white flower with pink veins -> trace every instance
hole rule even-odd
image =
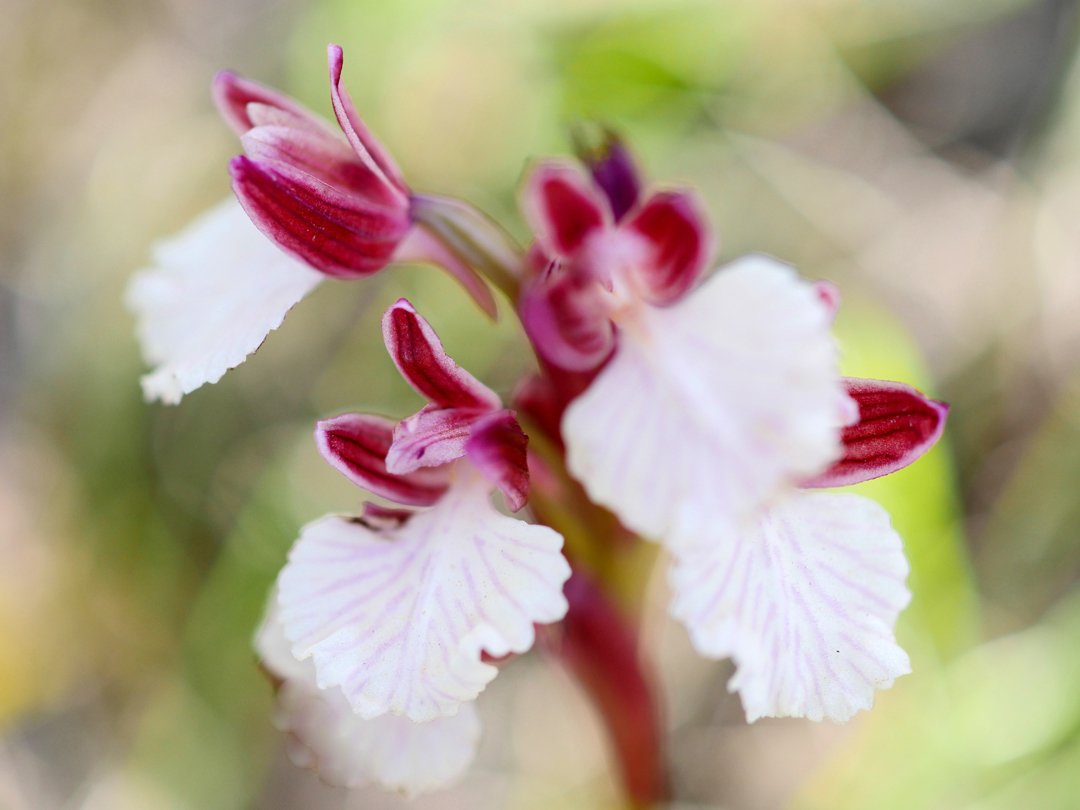
[[[546,362],[575,373],[597,370],[591,384],[566,408],[561,424],[568,468],[594,501],[611,509],[629,529],[664,544],[675,559],[669,576],[675,595],[671,613],[686,624],[696,650],[711,658],[732,657],[738,668],[728,687],[742,696],[748,719],[786,715],[845,721],[911,667],[892,634],[897,615],[910,599],[902,543],[881,506],[859,496],[804,492],[800,486],[836,486],[886,474],[914,460],[940,437],[945,409],[903,385],[841,379],[830,326],[839,298],[832,285],[807,283],[791,267],[766,256],[745,256],[700,282],[713,242],[695,196],[685,191],[658,192],[614,217],[613,198],[570,165],[540,164],[527,181],[522,204],[537,237],[531,256],[535,274],[521,304],[523,323]]]
[[[283,321],[288,311],[327,277],[348,280],[368,277],[393,262],[429,262],[449,271],[489,316],[495,316],[495,302],[487,285],[475,271],[419,221],[422,208],[452,210],[485,228],[484,218],[461,201],[411,193],[389,153],[364,124],[342,82],[343,53],[337,45],[328,46],[331,100],[336,118],[336,128],[294,100],[262,84],[223,71],[214,80],[212,92],[220,113],[240,139],[246,154],[234,158],[229,167],[236,199],[224,202],[199,217],[181,233],[154,246],[152,266],[135,275],[127,291],[127,305],[137,318],[137,332],[146,362],[154,368],[142,381],[146,399],[175,404],[202,385],[217,382],[229,370],[244,362]]]
[[[505,516],[490,503],[491,490],[498,488],[513,511],[522,508],[528,496],[527,441],[512,412],[503,409],[498,396],[449,359],[431,328],[403,298],[388,310],[383,321],[385,343],[404,377],[432,403],[396,426],[378,417],[350,414],[319,422],[316,437],[321,451],[330,463],[364,488],[404,505],[429,507],[418,512],[369,508],[362,518],[327,516],[305,527],[278,579],[281,624],[297,659],[313,658],[319,687],[339,687],[357,714],[369,719],[391,712],[421,723],[452,715],[481,692],[498,670],[482,656],[497,658],[531,649],[536,637],[534,626],[561,620],[568,606],[561,590],[571,571],[561,552],[563,538],[552,529]]]
[[[456,716],[439,718],[429,723],[417,723],[402,716],[387,714],[368,720],[355,713],[339,687],[323,689],[318,686],[313,662],[294,659],[282,626],[274,592],[268,614],[256,635],[255,646],[264,666],[279,682],[273,720],[276,726],[289,734],[287,752],[296,766],[313,768],[329,784],[353,788],[374,784],[411,796],[449,785],[462,776],[475,758],[482,730],[480,719],[474,703],[463,704]]]

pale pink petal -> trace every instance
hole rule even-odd
[[[284,681],[278,691],[274,715],[275,726],[290,735],[288,753],[295,764],[315,769],[328,784],[356,788],[373,783],[411,796],[450,785],[466,772],[476,754],[481,733],[480,717],[473,702],[463,704],[456,715],[421,724],[389,713],[367,721],[354,713],[340,688],[319,689],[312,660],[297,661],[292,655],[274,606],[256,637],[256,647],[267,669]]]
[[[691,289],[707,266],[715,249],[714,240],[703,205],[694,193],[689,191],[668,191],[654,194],[632,216],[623,227],[644,240],[647,246],[644,259],[629,265],[635,287],[646,301],[659,305],[669,304],[679,299]]]
[[[527,459],[528,438],[523,432],[512,411],[505,410],[487,416],[477,421],[465,446],[465,450],[470,461],[491,484],[499,488],[504,494],[511,510],[516,511],[522,508],[528,500],[529,490],[529,469]]]
[[[903,383],[847,378],[844,382],[849,396],[858,404],[859,420],[855,424],[845,427],[841,435],[845,455],[824,472],[801,485],[808,487],[833,487],[853,484],[887,475],[909,465],[919,458],[939,440],[944,429],[949,406],[928,398],[915,389]]]
[[[495,658],[528,650],[535,640],[534,624],[560,620],[568,607],[560,589],[571,571],[560,551],[563,538],[551,529],[500,515],[489,502],[489,485],[469,465],[458,462],[458,482],[429,510],[416,514],[399,528],[378,533],[348,518],[330,516],[306,526],[278,580],[282,622],[297,658],[313,657],[321,688],[341,687],[356,712],[369,719],[390,711],[421,722],[456,713],[462,702],[474,699],[498,671],[480,659],[484,652]]]
[[[615,512],[627,527],[644,536],[677,546],[681,540],[713,532],[717,524],[734,522],[755,510],[781,486],[817,473],[840,455],[841,402],[844,394],[837,368],[837,350],[829,331],[829,315],[811,283],[800,280],[791,267],[765,256],[750,256],[723,268],[686,298],[669,308],[642,307],[622,321],[617,351],[583,395],[572,401],[561,423],[571,473],[583,483],[591,498]]]
[[[235,200],[229,200],[202,215],[179,234],[157,244],[153,251],[153,266],[134,276],[126,293],[127,306],[137,317],[137,333],[146,362],[155,368],[141,380],[146,398],[173,404],[205,383],[216,383],[227,370],[241,364],[283,320],[287,312],[322,280],[322,275],[282,252],[258,231]]]
[[[393,260],[399,262],[419,262],[435,264],[447,270],[464,288],[482,310],[493,319],[497,317],[497,307],[489,286],[473,268],[471,264],[465,261],[422,224],[414,224],[396,248]]]
[[[911,671],[907,654],[897,644],[893,634],[897,616],[911,599],[905,583],[909,571],[900,536],[891,528],[888,513],[874,501],[850,494],[790,491],[739,530],[724,530],[679,553],[669,576],[675,596],[671,614],[686,624],[695,649],[707,658],[732,658],[737,670],[728,684],[729,691],[739,692],[749,722],[764,716],[790,716],[842,722],[873,705],[875,689],[890,688],[895,678]]]
[[[458,459],[465,454],[465,446],[474,425],[481,414],[475,411],[429,405],[416,414],[401,421],[394,429],[394,440],[386,456],[386,469],[395,474],[406,474],[422,468],[442,465]]]
[[[416,506],[425,506],[434,503],[447,489],[449,479],[446,470],[423,469],[405,475],[390,473],[387,468],[386,459],[393,442],[394,423],[377,416],[362,414],[345,414],[335,418],[319,421],[314,435],[321,455],[334,467],[359,486],[397,503]]]
[[[534,168],[526,180],[522,194],[521,207],[533,233],[549,255],[560,258],[568,258],[584,245],[585,240],[611,224],[611,212],[601,192],[575,165],[560,161],[545,161]]]
[[[496,394],[455,363],[445,352],[437,335],[424,318],[420,316],[404,297],[390,307],[383,316],[382,326],[385,345],[400,372],[413,387],[430,401],[441,406],[487,411],[501,409],[501,401]]]

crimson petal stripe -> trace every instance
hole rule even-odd
[[[713,249],[713,239],[702,204],[691,191],[666,191],[653,194],[626,224],[627,228],[645,239],[651,250],[651,260],[635,268],[645,296],[651,303],[660,305],[674,302],[692,288],[706,267]]]
[[[406,475],[394,475],[386,469],[385,458],[393,440],[394,422],[376,416],[360,414],[345,414],[335,418],[319,421],[314,435],[321,455],[335,468],[356,484],[396,503],[414,506],[426,506],[435,503],[448,487],[448,477],[445,469],[426,468]]]
[[[887,475],[913,463],[935,444],[943,433],[948,409],[946,404],[930,399],[911,386],[902,383],[854,378],[845,378],[844,385],[859,407],[859,422],[842,430],[844,456],[823,473],[802,486],[814,488],[845,486]]]
[[[406,299],[402,298],[390,307],[383,316],[382,327],[385,344],[398,369],[413,388],[430,401],[444,407],[469,409],[482,412],[498,410],[502,402],[496,394],[455,363],[446,353],[437,335],[427,322]]]

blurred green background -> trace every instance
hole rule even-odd
[[[142,403],[137,378],[143,370],[121,292],[153,243],[229,193],[226,161],[240,149],[209,103],[209,78],[226,67],[277,86],[327,114],[326,42],[345,47],[345,77],[362,113],[396,156],[413,188],[466,197],[524,237],[514,195],[525,165],[538,156],[569,151],[569,128],[582,119],[603,119],[624,132],[653,179],[697,184],[723,237],[723,258],[763,250],[841,285],[846,299],[837,324],[847,373],[908,381],[954,405],[945,442],[911,469],[860,488],[890,508],[911,557],[914,600],[897,629],[915,670],[847,726],[772,719],[749,726],[724,686],[731,667],[695,657],[681,628],[666,620],[663,576],[653,583],[644,637],[661,670],[677,803],[682,809],[1080,808],[1080,68],[1076,63],[1077,2],[1063,0],[0,0],[0,810],[270,810],[403,807],[399,796],[332,789],[288,763],[270,719],[271,690],[256,668],[249,642],[270,585],[299,526],[329,510],[355,510],[362,494],[320,460],[310,437],[314,419],[358,408],[402,417],[421,405],[383,352],[376,319],[390,302],[406,294],[442,334],[450,355],[505,395],[532,361],[512,316],[490,325],[442,273],[403,266],[364,283],[328,282],[299,305],[250,362],[171,409]],[[619,808],[600,723],[576,686],[554,664],[532,654],[510,666],[480,699],[487,733],[478,763],[459,787],[412,802],[414,808]]]

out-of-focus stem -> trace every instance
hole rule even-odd
[[[515,307],[519,297],[521,280],[524,274],[524,262],[521,249],[510,235],[496,223],[476,208],[461,200],[429,194],[414,194],[411,199],[411,212],[416,221],[424,225],[450,249],[505,294]]]
[[[603,717],[613,746],[629,805],[636,810],[655,806],[669,799],[669,783],[663,747],[663,726],[651,674],[641,660],[636,628],[608,597],[600,585],[581,570],[576,570],[564,589],[570,608],[564,620],[547,634],[549,644],[588,692]]]

